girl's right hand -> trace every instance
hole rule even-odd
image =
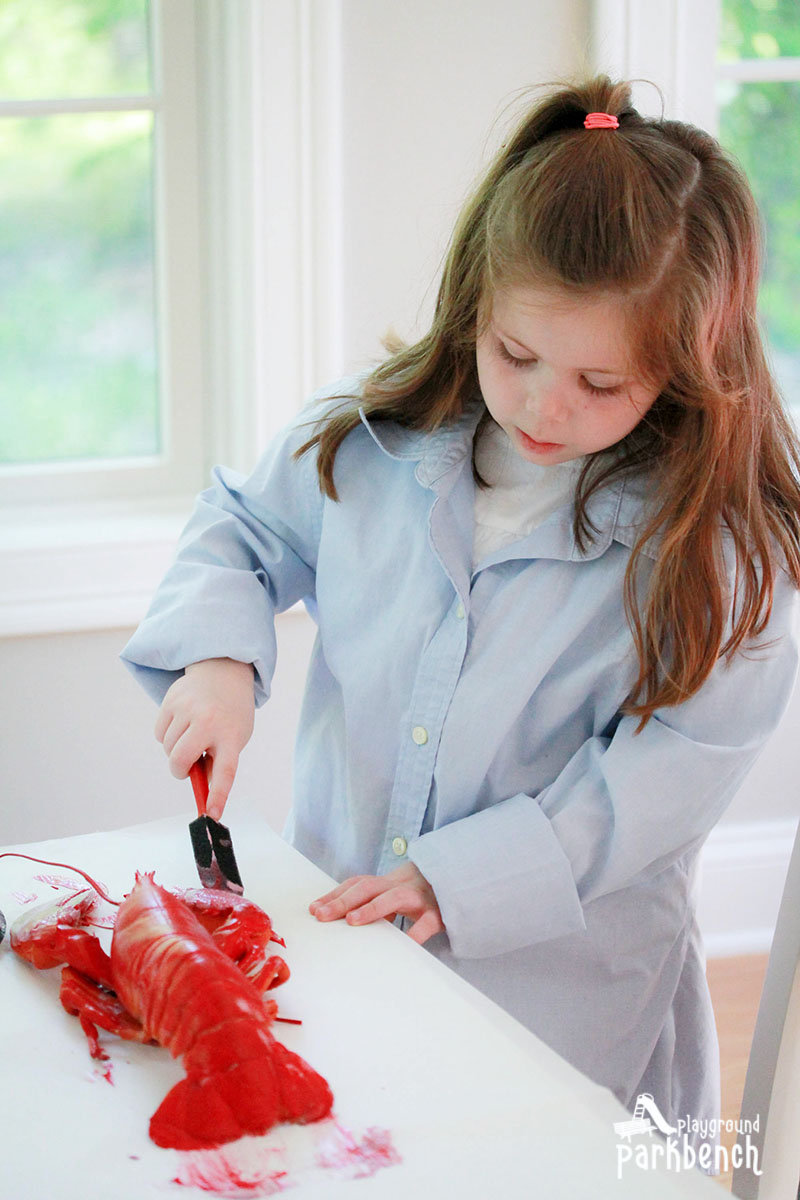
[[[241,751],[250,739],[254,724],[254,670],[252,665],[220,657],[188,665],[183,676],[173,683],[164,697],[155,728],[155,735],[168,756],[170,770],[176,778],[185,779],[192,765],[206,752],[210,759],[207,814],[216,820],[220,818],[234,780]]]

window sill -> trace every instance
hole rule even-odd
[[[30,510],[0,531],[0,637],[107,629],[136,625],[143,617],[155,588],[172,560],[178,536],[191,510],[192,497],[157,506],[140,503],[57,513]]]

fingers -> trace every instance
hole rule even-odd
[[[218,745],[207,738],[198,737],[190,728],[178,741],[169,756],[170,769],[175,778],[183,779],[187,777],[193,764],[205,755],[208,786],[208,794],[205,811],[212,819],[219,820],[224,809],[237,772],[239,755],[224,743]]]
[[[194,743],[202,740],[197,738],[195,729],[195,736],[187,739],[186,735],[192,727],[192,714],[180,706],[180,690],[175,684],[166,694],[159,711],[154,729],[155,737],[162,745],[168,759],[171,772],[176,778],[186,778],[189,769],[205,750],[204,745],[194,754]]]
[[[409,881],[428,887],[427,883],[414,865],[409,863],[404,867],[393,871],[385,875],[357,875],[346,879],[310,905],[310,911],[317,913],[322,906],[330,907],[332,915],[342,916],[353,906],[362,903],[383,892]]]
[[[179,715],[174,713],[165,700],[159,712],[154,731],[156,738],[162,745],[166,754],[170,759],[177,744],[189,728],[190,720],[188,716],[184,714]]]
[[[346,914],[346,920],[351,924],[366,924],[382,918],[393,919],[397,914],[407,915],[416,914],[420,906],[420,899],[411,889],[403,887],[390,887],[364,903],[350,908]]]
[[[183,779],[187,777],[190,768],[205,752],[213,757],[214,750],[211,741],[202,728],[195,725],[187,725],[183,730],[178,722],[173,722],[163,743],[168,759],[169,768],[174,777]],[[174,734],[172,726],[176,726]]]
[[[385,878],[378,876],[356,876],[348,879],[309,905],[309,911],[321,920],[334,920],[343,918],[347,913],[370,899],[385,887]]]
[[[216,820],[220,819],[234,781],[238,765],[238,755],[224,754],[220,753],[215,755],[212,750],[212,764],[209,776],[209,793],[207,805],[207,812],[209,816]]]
[[[169,693],[167,694],[159,709],[154,729],[154,733],[157,741],[164,744],[169,728],[174,719],[173,713],[168,704],[167,700]]]
[[[407,932],[417,944],[422,944],[435,934],[444,930],[441,914],[429,885],[419,876],[421,883],[397,882],[390,876],[361,876],[351,877],[309,905],[309,910],[319,921],[332,921],[344,918],[351,925],[368,924],[380,919],[392,920],[396,915],[408,916],[415,921]]]
[[[172,775],[179,779],[185,779],[194,763],[206,754],[211,761],[207,764],[209,791],[206,811],[210,817],[220,819],[237,772],[240,753],[252,734],[254,710],[252,665],[227,659],[219,659],[190,664],[183,675],[174,682],[165,695],[154,728],[156,739],[162,743]]]
[[[431,937],[438,933],[443,932],[445,928],[437,905],[436,909],[429,909],[406,931],[408,936],[419,945],[423,944]]]

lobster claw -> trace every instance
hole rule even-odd
[[[87,923],[96,902],[96,895],[88,889],[38,905],[24,913],[12,924],[10,932],[10,945],[19,955],[38,968],[54,967],[67,961],[65,950],[71,932],[82,929]]]

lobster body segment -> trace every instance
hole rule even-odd
[[[279,957],[266,958],[264,951],[272,932],[268,917],[256,906],[228,893],[198,892],[198,916],[185,900],[154,883],[152,875],[137,875],[136,885],[118,908],[109,960],[95,938],[80,926],[91,910],[93,896],[58,906],[62,917],[32,913],[25,926],[12,933],[12,947],[36,967],[63,964],[61,998],[65,1008],[79,1017],[94,1057],[106,1057],[97,1039],[97,1026],[134,1041],[160,1043],[175,1057],[182,1056],[187,1076],[172,1088],[150,1120],[150,1137],[160,1146],[181,1149],[213,1148],[247,1134],[261,1135],[279,1121],[310,1122],[329,1116],[333,1099],[328,1083],[301,1058],[276,1041],[270,1029],[277,1010],[274,1002],[260,994],[289,977],[286,965]],[[236,921],[243,913],[253,927],[253,937],[245,937]]]

